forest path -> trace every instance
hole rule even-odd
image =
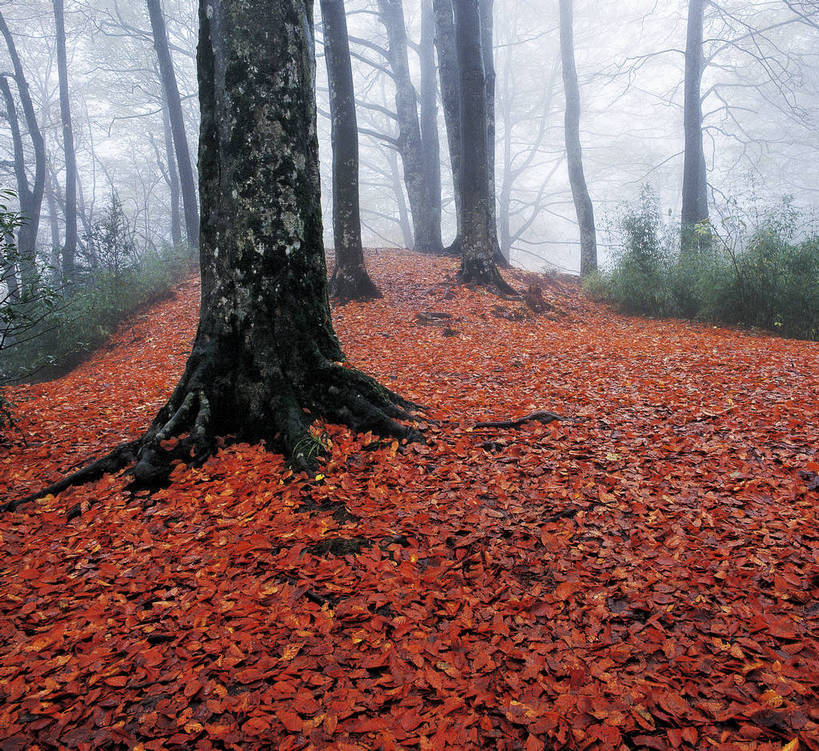
[[[329,426],[332,454],[318,477],[289,478],[280,458],[248,445],[230,446],[199,469],[177,469],[171,486],[152,497],[124,494],[125,478],[110,476],[0,517],[0,748],[56,744],[140,748],[276,747],[391,748],[781,748],[797,737],[805,748],[819,749],[819,648],[817,491],[809,487],[819,468],[819,345],[687,323],[621,317],[579,296],[575,283],[546,277],[539,283],[559,313],[534,317],[522,304],[451,285],[457,262],[386,250],[367,257],[385,299],[334,310],[336,328],[352,363],[431,411],[426,444],[403,446]],[[0,497],[37,489],[89,458],[142,433],[182,372],[196,323],[199,286],[191,280],[172,298],[123,326],[107,347],[62,380],[12,389],[25,439],[0,448]],[[523,416],[541,408],[575,419],[509,430],[472,428],[479,421]],[[65,512],[79,502],[87,511],[67,524]],[[513,272],[518,288],[534,277]]]

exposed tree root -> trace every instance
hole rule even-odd
[[[519,293],[505,280],[491,257],[489,259],[483,258],[463,258],[457,277],[459,282],[467,285],[474,284],[485,288],[506,299],[520,299]]]
[[[365,374],[337,363],[324,360],[315,373],[316,381],[298,400],[293,393],[287,393],[274,404],[268,404],[264,418],[251,420],[245,415],[214,413],[211,401],[220,397],[209,367],[192,365],[167,404],[159,412],[152,425],[141,439],[119,446],[110,453],[44,489],[0,506],[0,512],[13,511],[21,505],[98,479],[105,474],[117,471],[131,464],[132,488],[157,488],[166,483],[174,465],[180,461],[190,466],[199,466],[214,453],[217,435],[234,435],[243,440],[265,439],[271,449],[279,449],[289,456],[292,466],[300,470],[314,469],[317,460],[325,451],[309,429],[315,417],[346,425],[357,432],[368,432],[413,441],[423,440],[420,431],[410,424],[414,421],[413,412],[424,408],[396,394]],[[79,514],[78,507],[69,511],[70,519]]]
[[[572,419],[549,411],[537,411],[523,417],[516,419],[480,422],[475,424],[474,428],[492,428],[503,429],[516,428],[530,422],[539,422],[543,424],[548,424],[557,421],[566,421]]]
[[[96,480],[107,474],[115,472],[135,461],[141,440],[138,440],[119,445],[107,455],[85,466],[79,470],[51,485],[27,496],[0,505],[0,513],[13,512],[21,505],[35,501],[48,495],[55,495],[73,486],[82,485]]]

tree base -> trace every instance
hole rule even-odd
[[[337,265],[329,282],[329,296],[342,304],[352,301],[369,301],[381,298],[382,294],[372,280],[364,267],[356,267],[351,269],[343,268]]]
[[[468,285],[472,284],[490,289],[503,297],[514,298],[520,297],[515,289],[504,280],[493,260],[485,258],[469,258],[463,257],[458,274],[458,279],[460,283]]]
[[[410,424],[414,419],[411,412],[422,408],[382,386],[372,378],[339,362],[325,362],[314,374],[312,385],[304,390],[301,400],[296,400],[292,391],[269,404],[265,414],[242,421],[240,407],[225,408],[224,381],[205,363],[193,364],[189,361],[188,368],[174,394],[141,439],[119,446],[110,453],[46,488],[0,506],[0,512],[16,510],[19,506],[72,487],[85,484],[131,464],[132,488],[157,488],[166,484],[173,468],[180,461],[190,466],[199,466],[216,452],[218,435],[235,435],[236,439],[255,442],[264,438],[269,448],[282,451],[298,470],[311,470],[322,453],[310,431],[310,424],[318,418],[347,426],[357,432],[368,432],[413,441],[422,439],[421,433]],[[78,514],[74,509],[68,513],[72,518]],[[218,411],[213,408],[217,403],[222,408]]]

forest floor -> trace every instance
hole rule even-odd
[[[292,476],[280,457],[250,445],[230,445],[199,469],[176,468],[171,486],[150,496],[125,492],[126,476],[111,476],[0,516],[0,748],[250,749],[254,748],[745,749],[819,749],[819,456],[819,345],[683,322],[622,317],[581,297],[575,282],[543,276],[539,284],[558,311],[535,317],[524,305],[453,285],[454,260],[382,251],[368,257],[385,299],[334,310],[335,325],[351,362],[430,410],[425,444],[402,445],[328,426],[332,454],[317,476]],[[139,437],[172,389],[184,365],[197,319],[198,284],[181,284],[176,296],[124,325],[106,349],[60,380],[12,389],[20,424],[0,451],[0,498],[35,490],[118,443]],[[477,422],[519,417],[546,409],[569,419],[511,429],[474,427]],[[534,277],[514,271],[508,277],[521,289]],[[77,503],[83,514],[66,518]]]

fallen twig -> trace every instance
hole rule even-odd
[[[549,411],[537,411],[523,417],[516,419],[493,421],[488,421],[476,423],[475,428],[497,428],[501,429],[516,428],[529,422],[539,422],[543,424],[548,424],[555,421],[564,421],[572,419]]]

